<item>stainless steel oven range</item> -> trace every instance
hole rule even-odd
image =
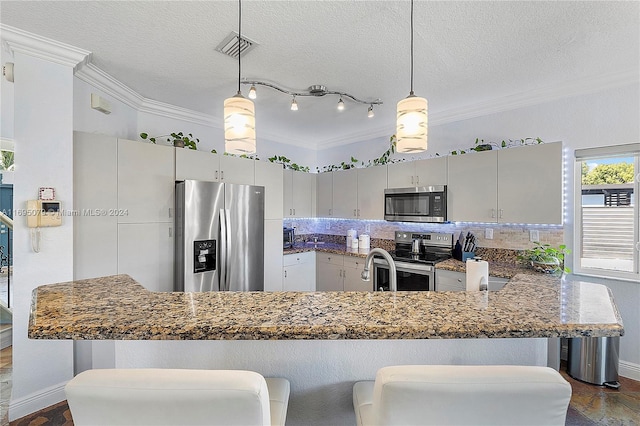
[[[435,291],[435,264],[452,257],[453,247],[453,234],[439,233],[420,233],[400,231],[395,232],[395,250],[390,253],[396,264],[398,291]],[[379,291],[389,291],[389,266],[386,260],[379,258],[374,258],[374,290]]]

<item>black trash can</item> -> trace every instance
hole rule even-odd
[[[568,353],[567,370],[569,375],[578,380],[592,384],[601,385],[617,389],[619,387],[618,378],[619,352],[619,336],[613,337],[592,337],[572,338],[568,339]]]

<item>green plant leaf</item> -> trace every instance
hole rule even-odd
[[[140,133],[140,137],[143,139],[147,139],[148,135],[147,133]]]

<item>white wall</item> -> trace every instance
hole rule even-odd
[[[25,219],[14,215],[14,234],[13,380],[10,421],[64,399],[63,387],[73,374],[72,341],[58,341],[30,340],[27,335],[32,290],[39,285],[73,280],[73,221],[66,217],[60,227],[42,229],[41,252],[34,253],[31,246],[30,233]],[[39,186],[55,187],[57,199],[61,200],[63,209],[73,210],[72,132],[73,128],[73,67],[59,65],[16,52],[15,104],[15,124],[14,131],[16,167],[14,189],[14,209],[25,209],[27,200],[37,198]]]
[[[0,137],[8,139],[13,139],[13,135],[14,131],[13,127],[14,117],[14,110],[13,106],[14,98],[14,88],[13,83],[8,82],[4,77],[0,75]],[[7,62],[12,62],[13,59],[3,48],[0,66],[2,66]]]

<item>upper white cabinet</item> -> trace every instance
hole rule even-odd
[[[333,217],[333,172],[317,173],[317,217]]]
[[[117,217],[119,223],[168,222],[173,222],[175,174],[174,157],[175,148],[166,146],[119,139],[118,144],[117,159],[118,210],[127,212]]]
[[[244,158],[214,154],[203,151],[192,150],[190,149],[179,148],[175,150],[175,180],[180,181],[189,179],[218,182],[225,182],[239,184],[246,184],[253,185],[255,182],[255,175],[254,160]]]
[[[447,157],[436,158],[407,162],[388,164],[388,171],[387,188],[402,188],[416,186],[446,185],[448,180],[447,173]]]
[[[360,219],[367,219],[372,220],[384,218],[384,188],[387,181],[387,167],[381,166],[376,167],[372,167],[357,169],[357,217]]]
[[[284,170],[284,192],[283,196],[284,202],[284,209],[283,211],[284,217],[297,217],[306,218],[314,216],[315,206],[316,189],[315,174],[308,173],[289,170]]]
[[[254,166],[255,160],[251,159],[230,156],[220,155],[220,182],[239,184],[254,185],[255,181],[255,168]],[[211,156],[215,154],[207,154]]]
[[[255,161],[255,185],[261,186],[265,186],[265,220],[276,219],[283,219],[283,192],[284,178],[282,165],[263,161]]]
[[[448,220],[453,221],[482,222],[497,222],[497,151],[485,151],[476,153],[448,157],[448,177],[447,198],[448,204],[447,208]]]
[[[562,142],[534,145],[448,157],[448,219],[454,221],[547,224],[562,224],[562,195],[563,191],[562,176]]]
[[[264,291],[282,291],[283,287],[283,261],[282,238],[282,219],[269,219],[265,221],[264,260]],[[280,206],[278,206],[280,211]]]
[[[358,181],[357,174],[357,168],[348,170],[332,172],[333,177],[332,206],[333,217],[342,218],[357,218],[357,207],[358,209],[357,190]]]
[[[382,166],[363,168],[318,174],[318,215],[322,217],[329,217],[359,219],[384,219],[384,191],[387,180],[387,166]]]
[[[562,207],[563,189],[563,150],[561,142],[526,146],[498,151],[498,221],[504,223],[561,224],[563,211]]]
[[[117,139],[113,137],[79,132],[74,132],[73,169],[74,184],[73,189],[73,208],[78,212],[97,211],[113,212],[118,205],[117,190]],[[117,235],[118,217],[114,214],[80,214],[73,217],[74,229],[74,279],[83,279],[117,274]]]

